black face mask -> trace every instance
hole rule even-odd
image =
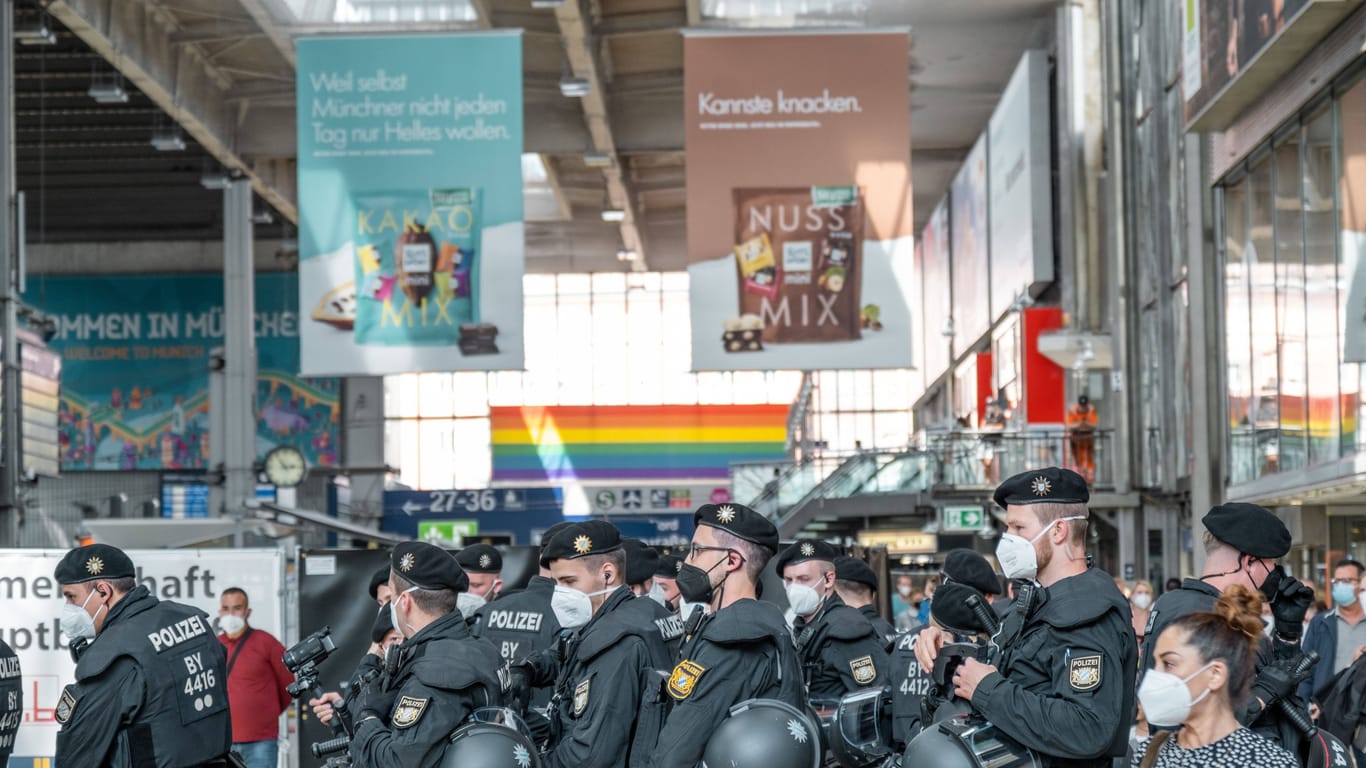
[[[710,581],[710,571],[728,561],[728,557],[719,561],[709,569],[705,570],[690,564],[684,564],[677,574],[676,583],[682,598],[690,603],[710,604],[714,595],[714,588]]]
[[[1266,578],[1260,587],[1261,592],[1269,602],[1273,602],[1278,590],[1279,586],[1286,577],[1283,567],[1279,566],[1273,569],[1268,569],[1268,573]]]

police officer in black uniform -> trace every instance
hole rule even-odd
[[[889,653],[896,637],[896,631],[892,624],[879,614],[874,603],[878,589],[878,579],[871,566],[864,560],[849,556],[840,556],[835,559],[836,592],[845,603],[859,611],[885,640]]]
[[[504,662],[511,663],[522,661],[534,654],[555,647],[562,629],[551,606],[556,585],[547,568],[542,567],[538,575],[531,578],[524,590],[505,591],[494,601],[480,609],[477,635],[493,642]],[[542,709],[547,706],[553,690],[548,686],[532,691],[531,705]],[[557,532],[567,527],[570,523],[558,523],[547,529],[542,536],[542,545],[547,544]]]
[[[662,589],[666,607],[673,611],[678,612],[680,596],[676,581],[678,572],[682,569],[684,563],[682,559],[670,554],[661,554],[659,564],[654,575],[654,580]]]
[[[623,536],[621,540],[626,556],[626,579],[631,590],[643,603],[653,624],[658,630],[668,650],[670,660],[676,657],[683,635],[683,622],[675,612],[666,607],[662,588],[654,582],[654,575],[661,565],[659,552],[638,539]],[[672,666],[672,661],[666,666]]]
[[[529,664],[532,682],[542,682],[553,674],[555,680],[550,747],[541,755],[543,768],[633,768],[647,765],[663,723],[663,674],[672,661],[654,620],[653,601],[636,597],[626,585],[628,557],[615,526],[595,519],[564,528],[542,548],[541,565],[552,570],[559,585],[573,591],[579,601],[592,604],[592,619],[576,632],[563,660],[552,664],[551,654],[541,654]]]
[[[393,625],[387,606],[392,593],[389,583],[389,568],[387,564],[373,573],[368,584],[369,598],[377,603],[378,609],[371,630],[372,644],[358,663],[347,684],[345,697],[337,691],[326,692],[320,697],[309,701],[314,716],[325,725],[330,723],[334,706],[340,701],[353,720],[358,716],[357,697],[368,681],[378,678],[382,674],[384,651],[381,644],[382,638]]]
[[[931,673],[921,667],[915,656],[916,641],[927,624],[898,636],[891,657],[891,674],[893,717],[893,738],[902,745],[908,744],[922,730],[922,705],[933,684]],[[961,584],[971,587],[986,596],[998,595],[1000,591],[999,581],[991,566],[982,555],[968,549],[954,549],[945,554],[941,576],[942,585]]]
[[[466,573],[470,581],[469,591],[461,593],[459,600],[459,608],[469,621],[476,624],[482,621],[482,617],[479,613],[483,606],[495,600],[504,585],[501,576],[503,565],[502,554],[493,546],[482,543],[476,543],[459,550],[454,557]]]
[[[391,586],[394,595],[389,604],[393,622],[406,639],[394,654],[384,677],[367,683],[359,698],[360,716],[349,748],[354,768],[434,768],[439,765],[449,736],[477,708],[502,705],[502,684],[497,674],[501,664],[496,650],[488,641],[472,637],[463,617],[456,608],[457,594],[468,587],[467,577],[450,553],[426,542],[404,542],[391,553]]]
[[[1303,712],[1304,704],[1295,694],[1295,688],[1313,671],[1294,674],[1303,654],[1299,646],[1305,615],[1315,596],[1312,590],[1286,574],[1275,562],[1289,552],[1293,540],[1284,523],[1271,512],[1253,504],[1231,503],[1213,507],[1202,521],[1205,527],[1206,573],[1197,579],[1185,579],[1179,589],[1166,592],[1153,605],[1144,634],[1141,670],[1153,668],[1153,655],[1158,636],[1172,622],[1188,613],[1212,611],[1221,592],[1236,583],[1260,591],[1270,603],[1275,620],[1271,640],[1262,642],[1258,656],[1257,676],[1244,709],[1238,713],[1240,722],[1297,754],[1302,737],[1275,704],[1281,700]]]
[[[54,762],[63,768],[144,766],[160,768],[227,765],[231,736],[223,645],[217,641],[210,618],[197,608],[158,599],[136,583],[134,565],[125,553],[110,545],[94,544],[69,551],[56,567],[54,575],[65,599],[61,624],[78,657],[74,682],[63,689],[53,715],[60,725]]]
[[[694,608],[685,619],[685,636],[678,661],[665,685],[672,704],[650,764],[651,768],[694,768],[702,757],[709,736],[728,715],[730,707],[752,698],[773,698],[802,709],[805,705],[801,671],[782,612],[773,604],[756,600],[756,589],[761,573],[780,545],[775,525],[753,510],[740,504],[707,505],[694,512],[695,531],[690,552],[677,580],[681,594]]]
[[[1003,620],[998,640],[1001,650],[997,665],[966,659],[954,674],[955,694],[1011,738],[1043,755],[1054,766],[1107,766],[1127,753],[1129,728],[1134,713],[1137,648],[1128,604],[1108,574],[1088,566],[1085,550],[1089,494],[1084,478],[1068,469],[1044,468],[1013,476],[996,490],[995,502],[1006,509],[1006,531],[995,553],[1006,575],[1015,581],[1016,600]],[[946,635],[943,630],[931,627],[923,631],[915,652],[923,667],[930,670]]]
[[[785,582],[790,606],[796,615],[792,630],[803,671],[809,698],[814,702],[834,703],[848,693],[887,682],[888,659],[885,640],[859,611],[846,605],[835,591],[835,560],[840,554],[831,544],[817,540],[798,540],[777,556],[776,569]]]
[[[17,731],[22,719],[23,697],[21,672],[19,660],[12,648],[0,638],[0,766],[6,766],[14,748]]]

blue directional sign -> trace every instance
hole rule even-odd
[[[454,519],[477,521],[479,534],[509,534],[517,544],[534,544],[536,533],[562,520],[562,490],[554,488],[522,488],[518,489],[490,489],[414,491],[385,491],[383,498],[384,513],[381,525],[382,531],[417,538],[420,523],[426,521],[447,521]]]

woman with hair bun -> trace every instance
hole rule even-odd
[[[1143,677],[1137,694],[1149,724],[1165,729],[1141,745],[1132,763],[1139,768],[1217,768],[1221,766],[1255,766],[1259,768],[1297,768],[1299,762],[1287,750],[1240,725],[1235,714],[1247,699],[1254,677],[1258,642],[1262,633],[1261,596],[1242,586],[1233,586],[1220,596],[1212,613],[1191,613],[1172,622],[1157,639],[1154,668]]]

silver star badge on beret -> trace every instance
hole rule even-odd
[[[719,522],[728,524],[734,521],[736,514],[735,509],[729,505],[726,505],[719,507],[716,513],[716,517]]]
[[[800,550],[801,554],[806,557],[810,557],[814,555],[815,551],[813,543],[805,542],[801,545]]]
[[[1032,483],[1032,491],[1036,496],[1043,497],[1051,493],[1051,481],[1041,476],[1034,479]]]
[[[587,535],[579,535],[574,541],[573,547],[576,553],[581,554],[585,554],[592,550],[592,540]]]
[[[478,563],[480,567],[486,569],[490,567],[492,562],[491,558],[488,554],[484,554],[479,557]]]
[[[90,557],[86,564],[86,569],[89,574],[96,575],[101,574],[105,567],[103,560],[98,557]]]
[[[415,559],[412,553],[407,553],[400,558],[399,567],[401,571],[406,573],[411,571],[415,564]]]

